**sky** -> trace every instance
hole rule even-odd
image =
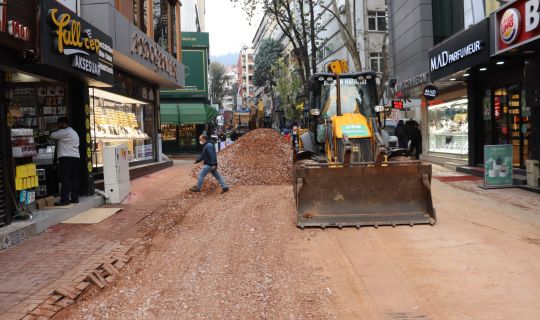
[[[254,18],[250,26],[247,16],[242,10],[241,5],[235,5],[229,0],[206,0],[206,30],[210,35],[210,52],[211,56],[223,55],[229,53],[239,53],[244,44],[250,46],[256,32],[260,21],[260,14]]]

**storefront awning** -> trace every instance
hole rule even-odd
[[[214,107],[207,105],[205,106],[206,110],[206,122],[208,123],[214,120],[219,114],[219,113]]]
[[[204,104],[194,103],[178,103],[179,111],[179,124],[206,124],[207,117],[206,116],[207,112]]]
[[[163,103],[160,105],[161,123],[164,124],[173,124],[177,125],[192,124],[205,124],[215,119],[220,113],[213,107],[199,103]]]
[[[161,123],[164,124],[172,124],[174,125],[179,124],[179,116],[178,105],[174,103],[175,104],[160,104],[160,111]]]

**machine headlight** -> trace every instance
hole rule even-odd
[[[313,116],[319,116],[320,114],[320,110],[318,109],[311,109],[310,111],[310,115]]]
[[[334,79],[331,77],[327,77],[326,80],[328,82],[332,82]]]
[[[326,79],[322,76],[321,76],[316,79],[321,82],[322,82]]]
[[[357,78],[359,81],[363,81],[365,79],[364,76],[360,75],[362,76],[358,76]]]
[[[366,79],[369,79],[367,80],[372,79],[372,75],[366,75]]]

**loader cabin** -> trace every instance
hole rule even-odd
[[[377,76],[375,72],[361,72],[338,75],[330,73],[321,73],[313,75],[311,79],[310,101],[312,108],[311,115],[319,115],[323,118],[330,118],[335,115],[340,115],[348,113],[360,113],[368,118],[372,117],[375,112],[375,105],[377,104],[376,89]],[[337,85],[339,78],[339,86]]]

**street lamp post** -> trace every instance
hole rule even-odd
[[[246,102],[248,101],[249,95],[249,72],[248,47],[244,45],[243,50],[245,55],[245,59],[246,75],[245,74],[246,82]]]

